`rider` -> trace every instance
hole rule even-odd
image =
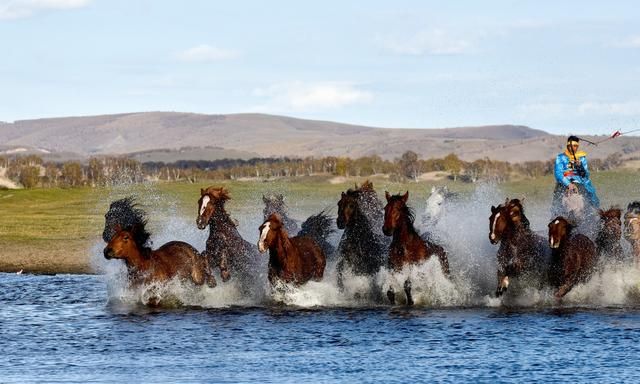
[[[582,186],[588,200],[594,208],[599,208],[599,201],[595,189],[591,182],[587,162],[586,153],[578,150],[580,138],[571,135],[567,140],[567,145],[565,151],[557,155],[555,162],[554,173],[557,184],[554,191],[553,207],[560,207],[562,196],[565,191],[571,192],[578,192],[578,185]]]

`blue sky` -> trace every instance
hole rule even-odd
[[[348,1],[208,1],[0,0],[0,121],[46,117],[148,111],[174,111],[208,113],[258,112],[386,127],[430,128],[509,123],[522,124],[556,133],[601,133],[640,128],[640,6],[634,1]]]

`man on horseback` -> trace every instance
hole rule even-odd
[[[562,198],[564,194],[569,194],[583,192],[587,201],[595,208],[599,208],[599,201],[594,187],[591,182],[587,162],[586,153],[578,150],[580,138],[574,136],[570,136],[567,141],[567,145],[565,151],[557,155],[555,162],[554,171],[555,178],[557,183],[554,192],[552,207],[552,215],[560,214],[562,207]]]

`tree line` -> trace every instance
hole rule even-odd
[[[296,158],[255,158],[247,160],[233,159],[189,161],[183,160],[171,163],[157,162],[141,162],[125,157],[92,157],[86,162],[73,161],[59,162],[45,161],[37,155],[4,157],[0,156],[0,175],[5,177],[27,188],[44,187],[56,187],[101,186],[149,181],[181,181],[196,182],[200,180],[268,179],[326,175],[350,177],[354,176],[363,177],[384,174],[397,181],[418,179],[422,174],[430,172],[444,172],[454,181],[473,182],[484,180],[503,182],[515,176],[531,178],[553,174],[553,160],[512,163],[485,158],[472,161],[464,161],[454,154],[439,158],[422,159],[412,150],[393,160],[387,160],[375,155],[357,158],[331,156],[319,158],[314,157]],[[589,159],[589,165],[592,172],[619,167],[622,163],[621,154],[613,154],[604,159]]]

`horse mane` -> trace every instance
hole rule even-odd
[[[357,185],[356,184],[356,189],[363,192],[375,192],[374,188],[373,187],[373,183],[367,179],[367,180],[364,181],[358,189]]]
[[[231,199],[229,191],[223,187],[218,187],[210,186],[206,188],[201,190],[201,195],[208,195],[212,198],[217,201],[223,201],[223,202]]]
[[[130,196],[112,202],[106,215],[105,215],[110,222],[109,224],[114,226],[119,225],[123,230],[132,231],[135,227],[136,237],[136,243],[145,247],[150,237],[150,233],[146,230],[147,220],[147,214],[136,202],[134,196]],[[106,243],[112,239],[104,239]]]
[[[640,215],[640,201],[634,201],[630,203],[629,204],[627,208],[627,213],[636,215]]]
[[[612,206],[607,210],[601,210],[600,215],[601,219],[608,218],[620,218],[622,213],[622,211],[620,207],[616,206]]]
[[[521,215],[522,219],[522,223],[525,228],[528,229],[530,228],[530,222],[528,218],[526,216],[524,211],[524,207],[521,200],[516,198],[512,199],[508,202],[508,205],[513,205],[517,206],[520,210]]]

